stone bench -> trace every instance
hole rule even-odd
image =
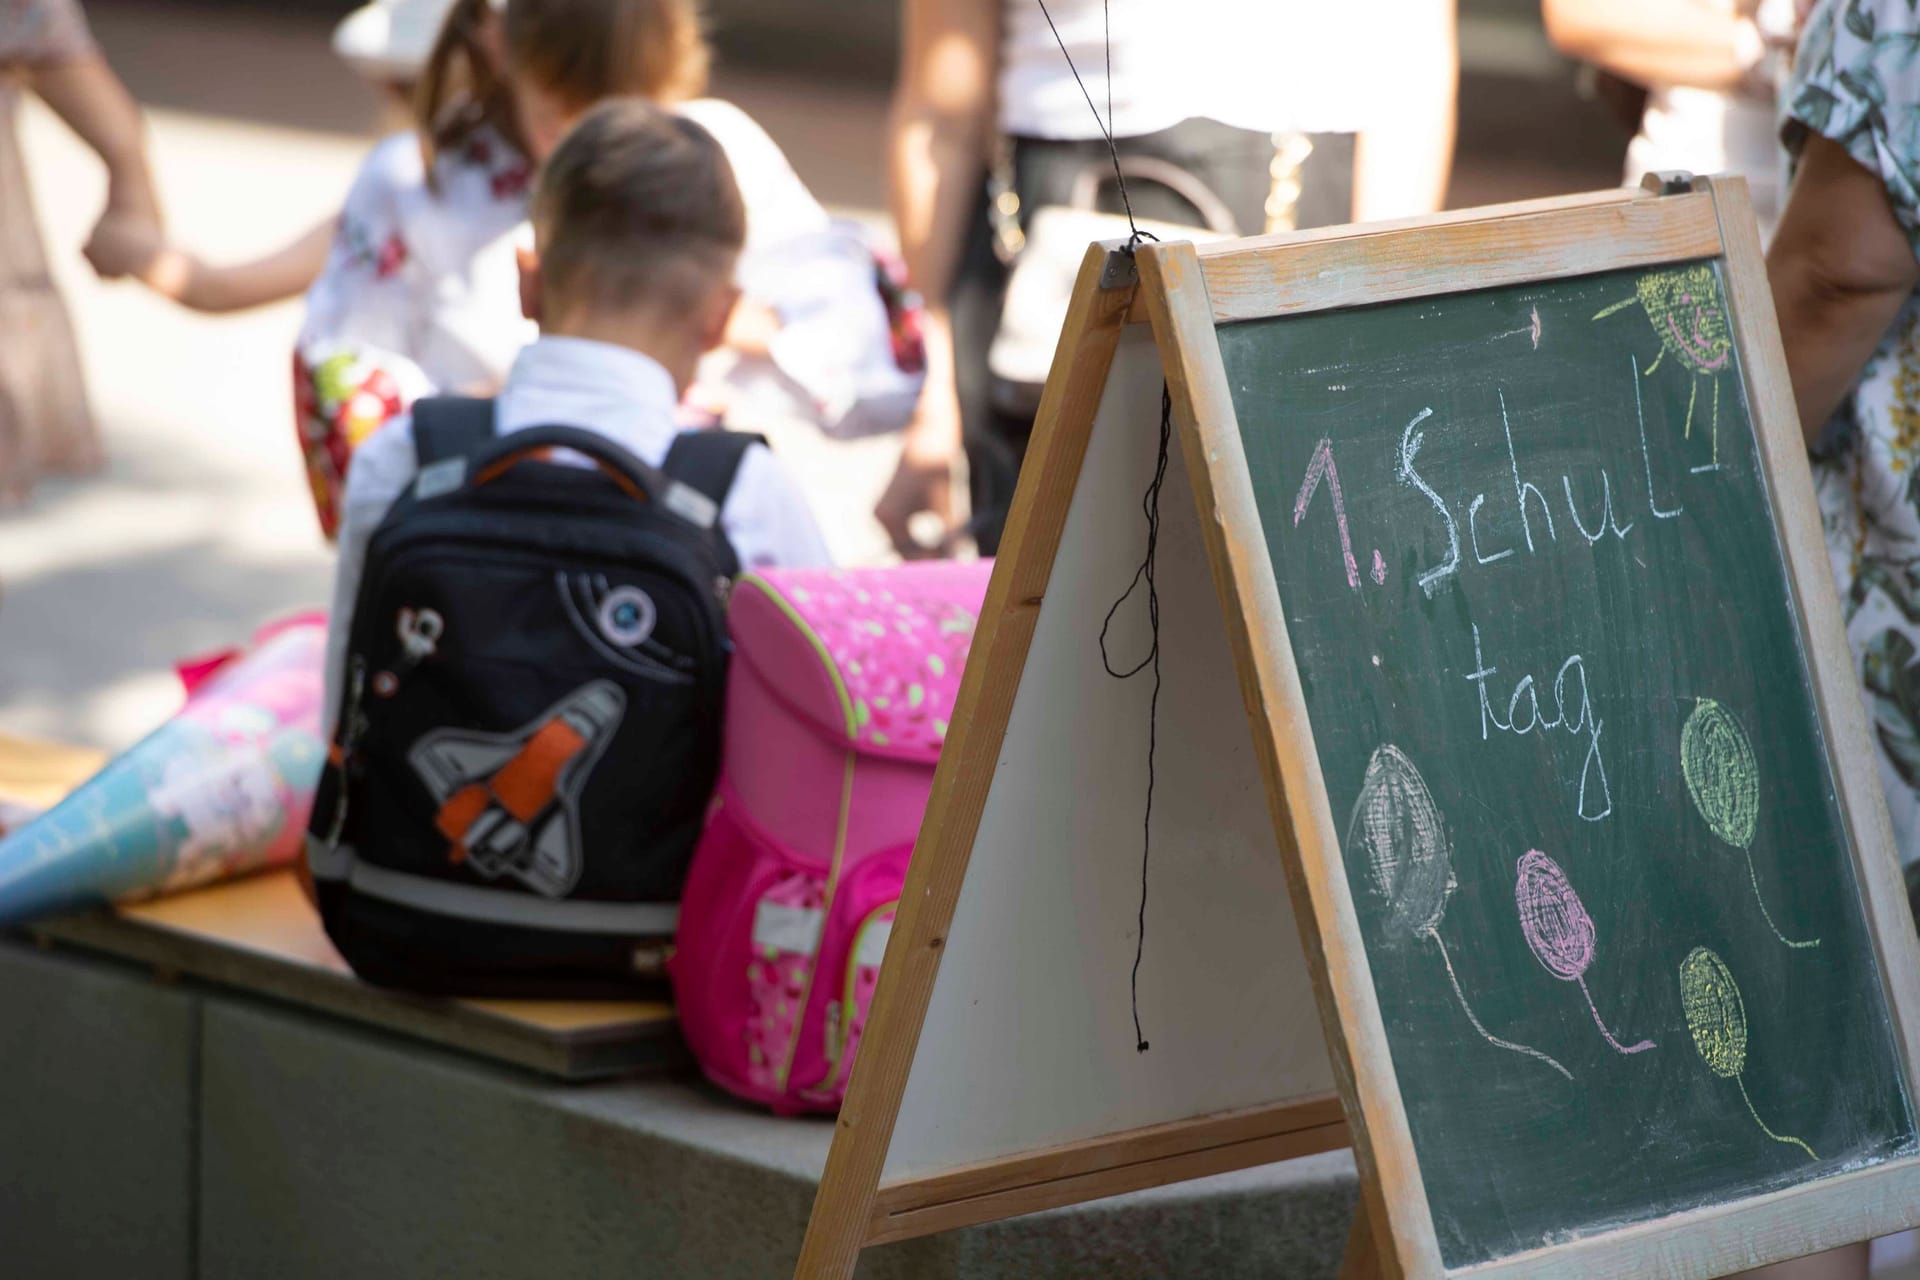
[[[10,1174],[0,1195],[0,1229],[9,1275],[85,1280],[294,1280],[564,1277],[574,1279],[789,1277],[831,1137],[829,1122],[772,1118],[681,1074],[571,1085],[210,984],[159,982],[144,968],[18,941],[0,944],[0,1018],[12,1030],[0,1045],[0,1140]],[[1335,1273],[1356,1187],[1350,1156],[1344,1151],[878,1248],[866,1254],[859,1275],[886,1280],[1005,1277],[1307,1277]]]

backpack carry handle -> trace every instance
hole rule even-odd
[[[629,496],[638,501],[658,502],[667,484],[661,474],[603,436],[577,427],[548,426],[513,432],[503,437],[473,459],[471,474],[474,489],[495,481],[524,462],[533,461],[552,449],[563,448],[585,457]]]

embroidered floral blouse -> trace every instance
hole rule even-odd
[[[1898,847],[1912,886],[1920,869],[1920,471],[1920,294],[1908,300],[1812,452],[1813,475],[1844,617],[1873,732]],[[1815,9],[1802,40],[1793,74],[1782,95],[1785,142],[1796,157],[1810,130],[1829,138],[1881,179],[1900,225],[1920,255],[1920,18],[1910,0],[1829,0]]]
[[[501,137],[485,131],[437,159],[436,192],[429,189],[416,136],[396,134],[378,145],[364,164],[346,200],[330,259],[308,295],[306,320],[297,344],[294,371],[298,431],[323,529],[333,537],[344,472],[353,448],[417,397],[435,391],[488,395],[498,389],[516,354],[537,335],[520,310],[515,244],[532,242],[525,228],[533,173],[527,159]],[[695,402],[802,416],[839,435],[903,424],[918,394],[917,380],[896,356],[873,256],[857,236],[830,220],[770,137],[742,111],[724,102],[703,99],[677,108],[712,132],[728,155],[748,212],[748,238],[738,277],[746,297],[772,309],[782,320],[767,361],[720,353],[703,364]]]

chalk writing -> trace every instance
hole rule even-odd
[[[1479,492],[1466,502],[1466,520],[1473,565],[1486,567],[1523,552],[1532,557],[1559,543],[1553,476],[1541,476],[1546,488],[1529,478],[1520,460],[1513,414],[1503,388],[1494,388],[1514,501],[1511,516],[1504,515],[1504,496],[1487,512],[1488,494]],[[1417,580],[1429,598],[1460,571],[1463,562],[1455,507],[1419,469],[1419,456],[1426,440],[1423,425],[1434,415],[1432,408],[1423,408],[1402,431],[1395,461],[1395,479],[1420,493],[1439,518],[1447,549],[1444,559],[1421,572]],[[1597,511],[1589,518],[1570,473],[1559,474],[1558,495],[1564,502],[1564,515],[1590,549],[1609,536],[1623,544],[1637,525],[1612,492],[1611,474],[1599,468],[1600,494]],[[1637,363],[1633,367],[1634,391],[1648,510],[1657,519],[1671,519],[1683,513],[1683,506],[1662,507],[1657,492],[1646,434]],[[1295,514],[1296,525],[1305,512],[1305,501],[1326,468],[1321,449],[1315,451]],[[1579,488],[1591,495],[1585,482]]]
[[[1811,1147],[1801,1139],[1775,1133],[1759,1116],[1744,1085],[1747,1045],[1747,1022],[1742,998],[1729,968],[1718,955],[1706,947],[1695,947],[1680,964],[1679,975],[1683,1012],[1699,1056],[1716,1077],[1735,1080],[1749,1113],[1766,1136],[1774,1141],[1799,1147],[1811,1159],[1818,1159]]]
[[[1492,1045],[1539,1060],[1570,1080],[1573,1076],[1559,1062],[1539,1050],[1498,1037],[1482,1024],[1465,995],[1439,930],[1448,899],[1457,886],[1444,820],[1424,780],[1412,761],[1394,745],[1384,743],[1372,753],[1351,815],[1346,840],[1348,856],[1362,858],[1373,893],[1387,903],[1386,937],[1391,946],[1410,940],[1429,939],[1437,947],[1456,998],[1474,1029]]]
[[[1798,940],[1788,939],[1774,922],[1761,893],[1750,848],[1757,828],[1759,801],[1759,770],[1747,737],[1736,718],[1713,699],[1700,698],[1682,728],[1680,748],[1682,776],[1697,811],[1718,840],[1744,853],[1755,899],[1768,926],[1779,941],[1792,948],[1818,947],[1820,939]]]
[[[1613,1049],[1628,1056],[1654,1048],[1652,1040],[1642,1040],[1630,1046],[1621,1044],[1604,1022],[1583,979],[1595,956],[1595,929],[1590,916],[1559,865],[1539,850],[1529,850],[1517,861],[1515,899],[1522,932],[1536,958],[1555,977],[1578,984],[1601,1035]]]
[[[1425,496],[1435,508],[1445,526],[1449,549],[1448,560],[1420,574],[1417,581],[1424,592],[1431,598],[1440,581],[1456,572],[1459,565],[1459,544],[1457,529],[1444,501],[1414,468],[1414,461],[1424,439],[1424,433],[1418,430],[1421,423],[1433,414],[1432,408],[1423,408],[1408,424],[1402,435],[1396,474],[1401,483],[1412,486]]]
[[[1524,736],[1537,729],[1545,732],[1563,730],[1577,738],[1584,733],[1588,743],[1579,778],[1576,812],[1585,821],[1599,821],[1611,815],[1613,804],[1600,744],[1604,724],[1593,709],[1584,659],[1578,653],[1567,657],[1558,670],[1553,685],[1554,716],[1550,719],[1543,717],[1534,678],[1526,674],[1512,687],[1504,722],[1490,699],[1486,681],[1500,670],[1486,663],[1477,624],[1471,625],[1475,668],[1463,677],[1477,686],[1482,742],[1488,740],[1490,729]],[[1578,689],[1570,705],[1569,692]]]
[[[1296,527],[1300,524],[1323,477],[1329,488],[1337,525],[1347,582],[1352,589],[1359,589],[1359,572],[1351,544],[1344,499],[1332,453],[1330,438],[1323,437],[1314,450],[1294,507],[1293,522]]]

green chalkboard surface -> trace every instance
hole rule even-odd
[[[1219,342],[1367,954],[1444,1263],[1454,1269],[1605,1229],[1772,1190],[1913,1151],[1916,1132],[1818,719],[1715,261],[1222,326]]]

